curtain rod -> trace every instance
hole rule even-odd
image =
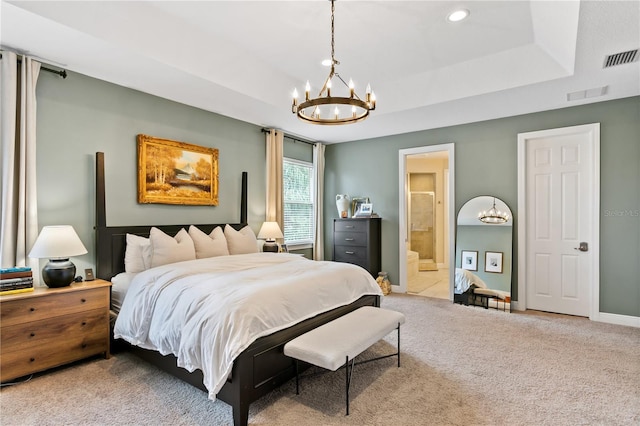
[[[41,65],[40,69],[44,71],[45,71],[58,75],[64,79],[68,78],[67,77],[67,73],[66,70],[62,69],[63,70],[57,70],[46,67],[46,66]],[[22,59],[17,59],[17,63],[22,63]],[[2,54],[0,52],[0,59],[2,58]]]
[[[295,142],[299,142],[311,145],[313,146],[316,145],[316,142],[312,142],[300,139],[295,138],[283,132],[285,138],[287,138],[294,141]],[[270,129],[264,128],[261,129],[262,133],[269,133]]]

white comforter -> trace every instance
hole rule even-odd
[[[321,313],[352,302],[364,295],[382,295],[380,288],[368,272],[359,267],[344,263],[311,261],[294,254],[255,253],[217,257],[176,263],[153,268],[138,274],[132,281],[115,324],[114,335],[140,347],[158,351],[164,355],[171,353],[177,357],[179,366],[191,371],[201,369],[204,375],[204,383],[209,391],[209,398],[214,399],[230,372],[235,358],[256,339],[292,325]]]

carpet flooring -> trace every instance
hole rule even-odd
[[[295,395],[295,382],[291,381],[251,405],[249,423],[255,425],[640,425],[640,329],[592,322],[583,318],[533,312],[506,314],[498,311],[457,305],[445,300],[393,294],[383,298],[383,307],[403,312],[408,318],[401,335],[402,367],[397,369],[395,357],[358,366],[353,375],[351,415],[344,416],[344,377],[342,371],[314,376],[301,381],[301,395]],[[127,352],[119,352],[107,360],[97,358],[37,375],[28,382],[2,388],[0,395],[0,424],[8,425],[232,425],[231,408],[223,402],[208,400],[205,393],[165,374]],[[397,340],[393,332],[362,355],[368,357],[393,351]]]

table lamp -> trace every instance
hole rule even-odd
[[[28,257],[37,258],[48,258],[49,262],[45,266],[42,271],[42,276],[47,286],[52,288],[68,286],[73,282],[76,272],[76,267],[69,259],[69,257],[82,255],[88,253],[72,226],[68,225],[61,225],[59,226],[47,226],[43,227],[30,252]]]
[[[283,234],[277,222],[264,222],[258,234],[258,238],[266,240],[263,246],[263,252],[272,252],[277,253],[279,249],[278,245],[275,240],[278,238],[283,238]]]

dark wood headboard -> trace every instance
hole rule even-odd
[[[191,224],[181,225],[153,225],[119,226],[107,227],[106,222],[106,207],[104,161],[104,153],[97,151],[96,156],[96,272],[96,278],[108,280],[119,273],[125,271],[124,260],[126,245],[126,234],[129,233],[145,237],[149,236],[151,227],[155,227],[170,235],[174,235],[182,228],[188,229]],[[247,225],[247,172],[242,172],[242,181],[240,213],[240,220],[236,223],[212,224],[193,224],[206,233],[210,232],[217,226],[223,226],[227,224],[238,230]]]

